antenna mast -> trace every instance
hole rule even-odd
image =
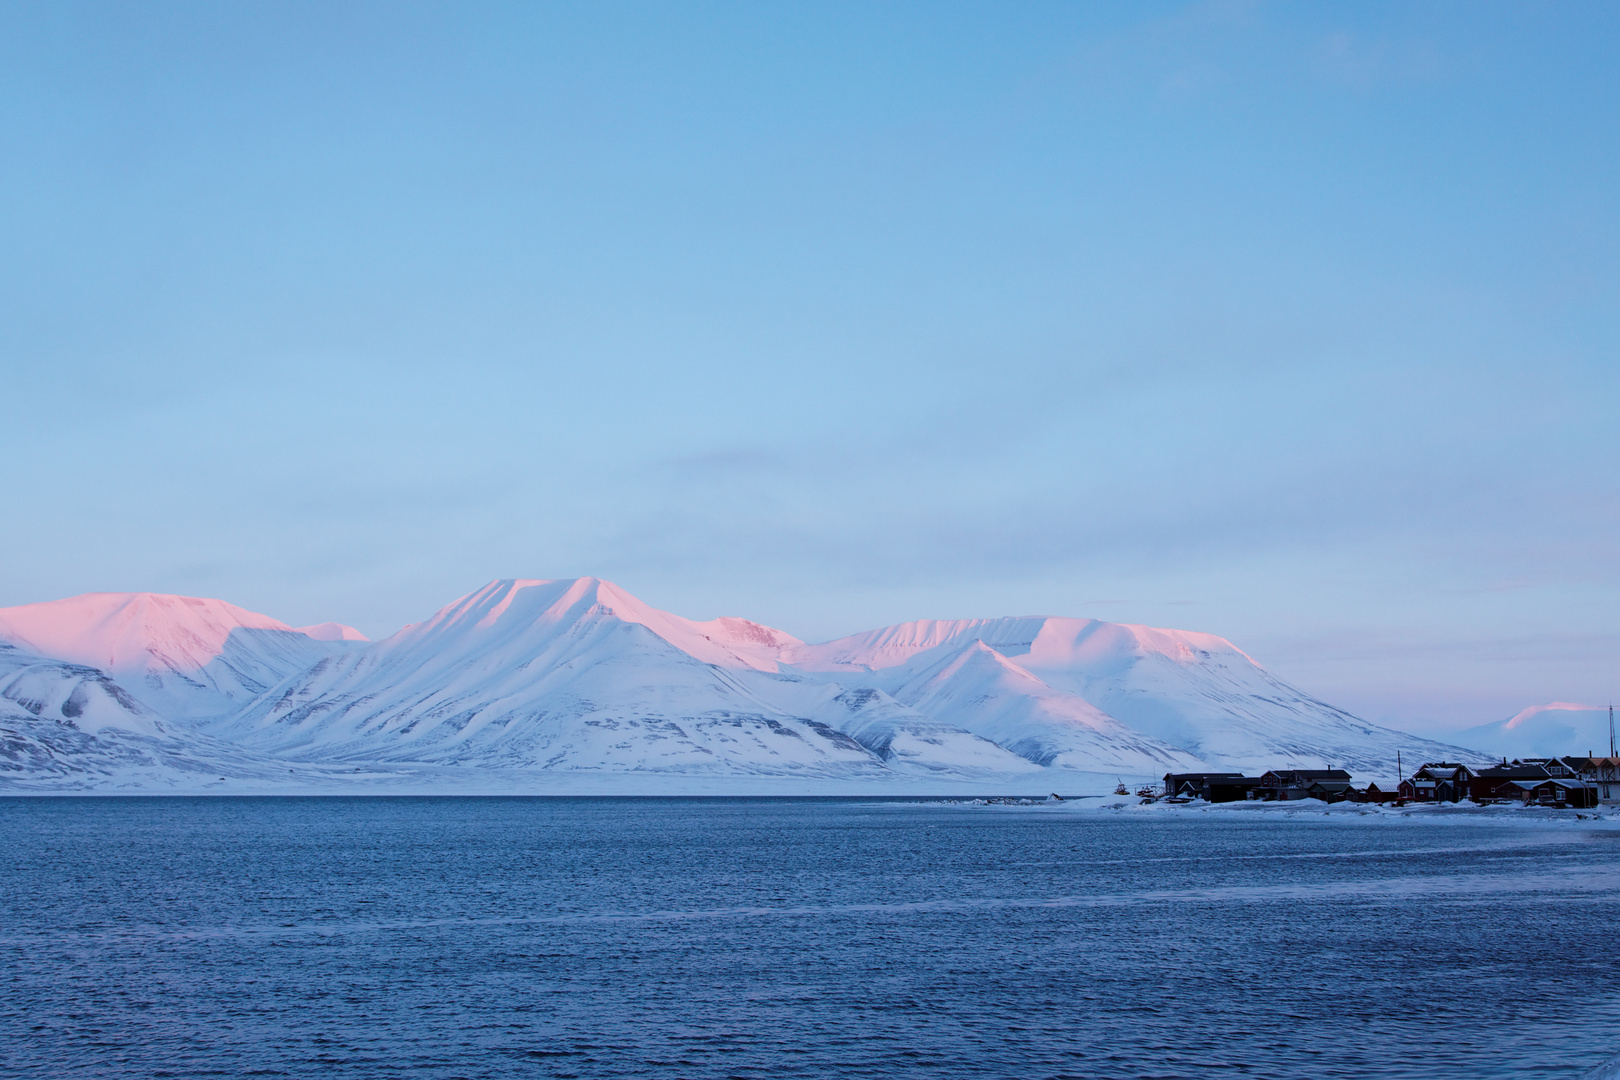
[[[1614,718],[1614,708],[1611,702],[1609,709],[1610,758],[1617,757],[1616,750],[1616,738]]]

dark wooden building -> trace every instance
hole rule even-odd
[[[1340,781],[1332,780],[1314,780],[1307,786],[1305,797],[1319,800],[1324,802],[1333,803],[1350,800],[1360,794],[1349,780]]]
[[[1169,797],[1198,798],[1213,802],[1229,802],[1247,799],[1260,782],[1259,777],[1247,777],[1240,773],[1230,772],[1205,772],[1199,773],[1166,774],[1164,778],[1164,794]]]
[[[1375,781],[1370,783],[1356,796],[1351,796],[1361,801],[1371,803],[1388,803],[1399,797],[1399,783],[1385,781],[1382,785]]]
[[[1422,802],[1458,802],[1474,796],[1473,784],[1477,774],[1471,767],[1457,763],[1440,762],[1423,765],[1399,785],[1400,798]]]
[[[1508,781],[1498,789],[1502,796],[1512,797],[1516,795],[1524,804],[1529,805],[1581,808],[1590,808],[1598,805],[1599,799],[1597,787],[1579,779],[1560,777],[1547,777],[1540,780],[1516,780]]]
[[[1269,800],[1287,801],[1321,796],[1309,793],[1313,784],[1319,785],[1322,791],[1348,790],[1350,786],[1351,775],[1343,769],[1289,769],[1269,771],[1262,775],[1254,797]]]
[[[1567,806],[1585,808],[1598,805],[1602,799],[1602,783],[1589,781],[1584,775],[1583,758],[1533,758],[1516,760],[1478,770],[1473,785],[1474,801],[1501,800],[1517,801],[1529,805]]]

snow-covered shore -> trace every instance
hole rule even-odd
[[[1421,823],[1466,825],[1620,827],[1620,808],[1604,807],[1588,810],[1503,805],[1481,806],[1470,804],[1412,803],[1404,806],[1343,802],[1329,804],[1315,799],[1284,801],[1238,801],[1225,803],[1145,801],[1136,796],[1110,795],[1090,798],[981,804],[988,809],[1003,809],[1062,814],[1114,814],[1166,820],[1191,817],[1240,820],[1285,820],[1289,819],[1353,821],[1363,823]],[[962,805],[975,806],[970,799]]]
[[[1008,774],[907,776],[842,780],[816,777],[569,770],[534,770],[403,765],[369,765],[342,770],[302,765],[280,777],[264,771],[256,775],[209,777],[161,770],[133,768],[70,781],[0,776],[0,796],[213,795],[361,796],[370,795],[505,796],[792,797],[796,796],[907,797],[930,800],[988,797],[1045,798],[1054,791],[1070,803],[1095,802],[1097,793],[1112,790],[1120,779],[1115,775],[1056,768]]]

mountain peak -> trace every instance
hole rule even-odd
[[[1607,708],[1599,706],[1556,701],[1525,708],[1503,723],[1505,729],[1512,730],[1532,722],[1543,713],[1556,712],[1598,712]]]
[[[342,637],[316,637],[275,619],[220,600],[153,593],[92,593],[61,600],[0,609],[0,637],[43,657],[94,667],[115,677],[148,708],[165,716],[226,711],[327,654]],[[338,634],[359,632],[343,627]]]
[[[1575,753],[1608,754],[1610,742],[1608,707],[1555,701],[1526,708],[1507,719],[1457,732],[1453,736],[1457,741],[1499,757],[1541,757]]]
[[[223,650],[231,632],[240,628],[294,632],[291,627],[275,619],[219,600],[157,593],[88,593],[66,599],[0,609],[0,635],[41,655],[116,671],[140,670],[157,664],[159,654],[172,661],[201,667]]]
[[[695,659],[722,667],[775,670],[781,651],[803,644],[790,635],[743,619],[725,617],[700,624],[654,607],[612,582],[594,576],[571,579],[498,579],[451,603],[424,622],[405,627],[394,637],[413,640],[440,639],[445,635],[489,635],[527,642],[533,647],[566,628],[614,622],[639,625]]]
[[[317,641],[345,641],[366,642],[370,640],[358,630],[345,624],[329,621],[322,623],[295,628],[299,632]]]

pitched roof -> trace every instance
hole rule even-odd
[[[1269,771],[1267,775],[1274,775],[1281,779],[1292,779],[1296,781],[1329,780],[1350,780],[1352,775],[1342,769],[1278,769]]]
[[[1529,790],[1545,786],[1553,786],[1572,790],[1581,789],[1590,789],[1593,785],[1581,780],[1557,777],[1544,777],[1535,779],[1513,780],[1503,785]]]
[[[1482,779],[1511,780],[1546,778],[1550,775],[1545,768],[1538,765],[1515,764],[1492,766],[1480,770],[1478,774]]]

